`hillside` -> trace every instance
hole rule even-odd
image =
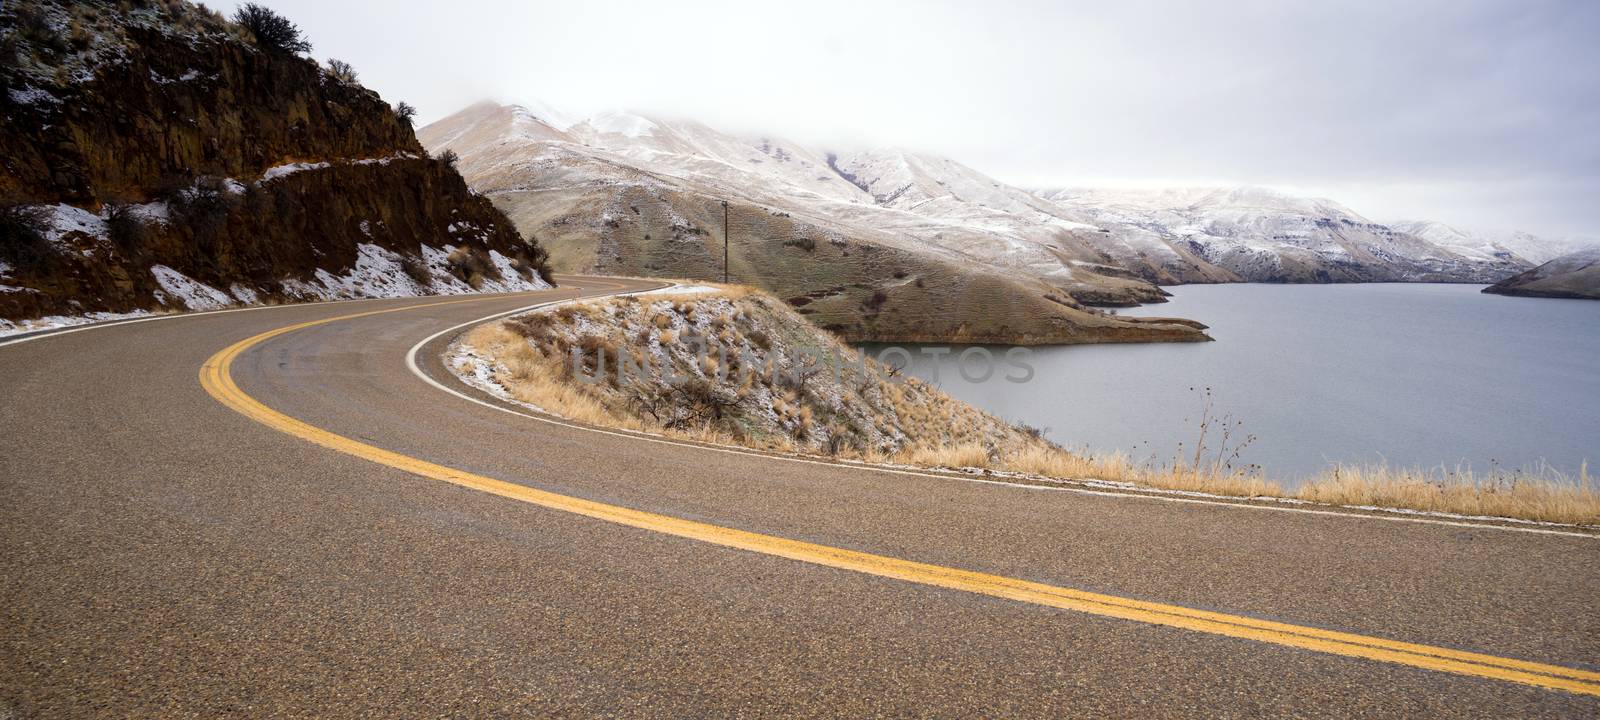
[[[1593,239],[1578,237],[1544,237],[1525,232],[1487,233],[1470,231],[1435,221],[1397,221],[1388,223],[1392,227],[1465,255],[1488,256],[1522,260],[1534,265],[1545,263],[1561,255],[1595,246],[1600,242]]]
[[[1248,282],[1322,283],[1339,282],[1493,282],[1532,264],[1513,255],[1481,253],[1446,247],[1400,229],[1377,223],[1332,200],[1297,197],[1263,188],[1239,187],[1231,188],[1179,188],[1143,191],[1091,189],[1069,189],[1040,193],[1043,197],[1105,229],[1112,238],[1142,236],[1181,249]]]
[[[541,309],[476,329],[451,349],[451,366],[463,379],[488,391],[582,421],[766,449],[850,458],[908,457],[963,447],[983,460],[1048,447],[1040,438],[950,397],[920,380],[895,374],[811,324],[779,300],[741,287],[695,287],[607,298]],[[997,378],[1009,368],[996,367]]]
[[[1484,289],[1482,292],[1516,296],[1600,299],[1600,247],[1592,247],[1559,257]]]
[[[773,137],[738,137],[692,122],[614,112],[578,121],[555,111],[482,103],[426,127],[418,134],[430,148],[457,151],[470,184],[489,195],[525,230],[548,240],[557,269],[703,278],[720,278],[720,199],[734,202],[732,277],[795,299],[835,291],[834,271],[813,278],[818,269],[855,262],[844,257],[803,257],[804,267],[779,254],[746,252],[765,241],[815,247],[819,238],[859,242],[961,275],[1048,286],[1052,295],[1088,305],[1124,305],[1161,300],[1156,284],[1227,282],[1492,282],[1532,266],[1524,258],[1443,245],[1370,220],[1332,201],[1298,198],[1258,188],[1211,188],[1140,192],[1072,189],[1034,192],[1011,186],[947,158],[886,148],[839,155]],[[836,329],[852,325],[842,307],[818,320]],[[853,337],[885,331],[862,324]],[[703,242],[684,246],[685,232]]]
[[[1117,268],[1102,275],[1093,263],[1045,253],[1039,266],[987,255],[974,248],[997,237],[993,229],[976,222],[935,221],[884,205],[831,169],[829,158],[776,138],[740,140],[698,124],[612,114],[575,122],[546,111],[481,103],[420,130],[419,136],[434,150],[460,153],[459,165],[473,187],[493,199],[525,233],[537,234],[550,249],[552,266],[558,271],[720,279],[723,266],[723,199],[728,200],[730,278],[769,290],[822,326],[853,340],[1037,343],[1109,342],[1206,339],[1193,324],[1131,321],[1092,312],[1083,303],[1105,301],[1121,304],[1160,301],[1165,293]],[[1081,246],[1072,252],[1091,258]]]
[[[249,30],[201,7],[182,2],[8,2],[0,16],[1,75],[5,85],[0,135],[5,171],[0,182],[0,319],[24,328],[42,316],[213,308],[242,303],[548,287],[544,250],[522,236],[489,201],[473,192],[449,163],[427,157],[404,114],[358,83],[353,72],[327,69],[287,48],[273,47]]]

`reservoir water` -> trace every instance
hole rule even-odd
[[[1170,315],[1204,321],[1216,343],[1070,346],[1032,349],[1032,380],[1014,385],[998,374],[984,383],[967,382],[958,371],[956,353],[938,359],[917,352],[909,372],[936,382],[950,394],[1007,419],[1047,429],[1049,438],[1068,448],[1125,452],[1139,460],[1171,461],[1180,442],[1192,450],[1207,387],[1217,416],[1231,414],[1254,439],[1241,460],[1262,466],[1269,477],[1291,481],[1317,473],[1332,463],[1489,469],[1517,469],[1545,464],[1574,475],[1584,461],[1600,460],[1600,301],[1514,298],[1479,293],[1482,286],[1417,284],[1291,285],[1232,284],[1173,287],[1170,303],[1120,311],[1130,315]]]

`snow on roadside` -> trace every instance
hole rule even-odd
[[[634,293],[629,293],[636,296],[657,295],[693,295],[719,292],[719,288],[703,285],[674,285],[668,287]]]
[[[522,292],[549,289],[550,285],[536,274],[532,280],[524,279],[517,271],[509,258],[493,250],[489,253],[490,259],[502,275],[500,280],[486,279],[475,289],[449,272],[449,255],[457,248],[447,244],[438,249],[423,244],[421,248],[422,259],[431,280],[425,287],[405,271],[402,255],[370,243],[360,243],[356,262],[350,270],[339,276],[319,268],[311,283],[292,279],[282,282],[287,293],[298,298],[329,300],[374,297],[407,297],[431,295],[458,295],[476,293]]]
[[[447,354],[446,365],[460,380],[497,398],[509,402],[543,413],[555,415],[535,404],[519,400],[513,397],[508,389],[495,379],[497,373],[506,371],[503,364],[497,363],[492,364],[472,346],[465,343],[458,343],[451,346]]]
[[[229,289],[230,294],[242,304],[251,305],[257,304],[260,299],[258,291],[252,288],[237,283],[233,283]]]
[[[20,320],[0,319],[0,337],[8,336],[44,330],[56,329],[95,323],[153,316],[151,312],[141,310],[127,313],[96,312],[75,316],[50,316]]]
[[[315,271],[315,284],[291,280],[283,282],[286,290],[301,297],[328,300],[373,297],[411,297],[430,294],[406,273],[399,254],[370,243],[362,243],[357,246],[358,253],[357,260],[350,270],[339,276],[320,268]]]
[[[186,308],[192,310],[208,310],[224,308],[235,304],[234,298],[213,287],[192,279],[165,265],[158,264],[151,266],[150,270],[167,297],[157,297],[164,305],[169,303],[168,298],[176,299]]]
[[[481,292],[517,292],[548,289],[552,287],[535,273],[530,281],[524,278],[514,265],[511,259],[491,249],[489,253],[490,258],[501,277],[499,281],[485,280]],[[497,288],[491,291],[490,286]]]

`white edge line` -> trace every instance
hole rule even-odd
[[[1146,499],[1178,503],[1351,518],[1530,533],[1600,540],[1600,535],[1571,531],[1379,514],[1278,506],[1239,502],[1217,501],[1149,493],[1108,491],[1077,487],[1032,484],[904,470],[863,463],[837,463],[786,455],[764,453],[732,447],[682,442],[657,436],[586,426],[527,412],[473,397],[442,384],[422,371],[415,359],[421,348],[440,337],[470,326],[552,305],[616,295],[620,296],[652,291],[630,291],[549,301],[481,317],[438,331],[412,346],[406,356],[406,364],[411,373],[439,390],[487,408],[557,426],[635,440],[723,453],[837,468],[847,468],[925,478],[983,484],[1038,491],[1060,491],[1100,497]]]
[[[87,323],[59,328],[44,329],[25,332],[23,336],[0,341],[0,347],[14,345],[86,331],[153,321],[180,319],[250,311],[299,308],[333,304],[412,299],[416,300],[451,296],[434,295],[430,296],[408,296],[353,298],[284,303],[268,305],[254,305],[203,311],[178,311],[132,318]],[[481,296],[490,297],[497,294],[489,293]]]

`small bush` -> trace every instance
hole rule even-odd
[[[237,10],[233,18],[234,22],[248,30],[258,46],[269,51],[293,54],[311,51],[311,43],[301,36],[299,28],[286,18],[263,6],[253,3],[246,3]]]
[[[227,185],[225,179],[211,176],[204,176],[197,179],[192,186],[176,190],[167,199],[170,213],[174,220],[198,239],[212,238],[226,226],[228,216],[239,202]]]
[[[132,205],[118,201],[108,201],[105,206],[107,229],[109,238],[118,250],[125,255],[134,255],[140,251],[151,235],[149,224],[135,213]]]
[[[417,111],[415,107],[406,102],[402,101],[395,106],[394,111],[397,118],[403,123],[408,126],[412,124]]]
[[[421,287],[426,288],[431,286],[434,279],[430,270],[425,262],[419,257],[415,255],[403,254],[400,262],[403,272]]]
[[[435,155],[435,159],[453,169],[456,165],[459,159],[459,155],[452,149],[447,148]]]
[[[62,259],[56,248],[49,242],[44,233],[47,223],[43,208],[21,205],[0,206],[0,257],[4,257],[19,268],[44,270],[55,266]]]
[[[474,288],[480,287],[485,279],[491,279],[499,277],[493,266],[483,253],[474,251],[466,246],[461,246],[452,251],[447,257],[447,262],[449,269]]]
[[[336,59],[330,59],[327,74],[335,80],[343,84],[350,85],[359,85],[358,75],[353,66],[346,62]]]
[[[1018,422],[1013,424],[1014,429],[1029,437],[1039,440],[1044,440],[1050,428],[1043,428],[1035,426],[1022,422]]]

